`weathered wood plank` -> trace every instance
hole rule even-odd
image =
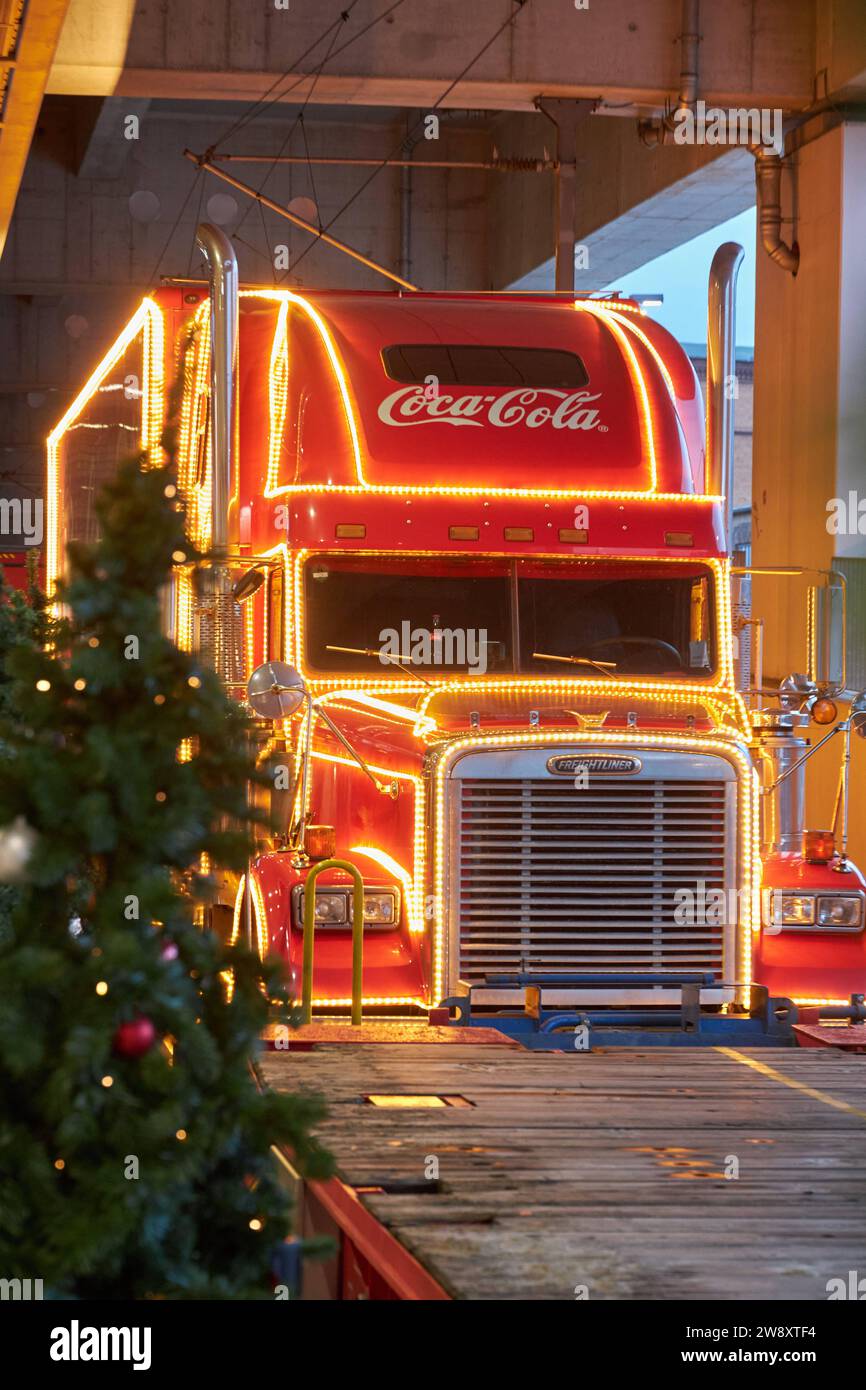
[[[866,1270],[866,1058],[829,1050],[746,1052],[781,1075],[765,1075],[714,1049],[544,1054],[453,1044],[447,1047],[384,1044],[374,1047],[318,1045],[312,1052],[267,1054],[261,1063],[265,1079],[278,1089],[304,1088],[325,1094],[330,1109],[319,1134],[337,1156],[340,1173],[382,1223],[439,1279],[463,1298],[572,1299],[583,1285],[591,1298],[825,1299],[828,1279]],[[364,1102],[367,1094],[462,1095],[471,1107],[384,1110]]]

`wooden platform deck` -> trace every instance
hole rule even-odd
[[[658,1049],[597,1051],[590,1054],[542,1053],[478,1044],[381,1043],[376,1046],[315,1041],[308,1050],[266,1053],[261,1062],[264,1079],[277,1090],[307,1089],[324,1094],[330,1108],[320,1136],[337,1158],[339,1173],[368,1209],[454,1298],[574,1300],[584,1286],[590,1299],[827,1299],[827,1280],[866,1273],[866,1058],[831,1049],[795,1050]],[[366,1101],[369,1094],[460,1098],[470,1103],[383,1109]]]

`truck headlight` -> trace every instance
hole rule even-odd
[[[863,900],[858,894],[849,896],[822,896],[817,899],[817,924],[822,927],[844,930],[857,930],[863,923]]]
[[[316,923],[325,923],[333,925],[347,923],[347,898],[345,892],[338,892],[316,891],[315,917]]]
[[[353,906],[353,889],[348,886],[333,887],[329,886],[315,889],[315,920],[317,927],[350,928],[352,924]],[[392,929],[397,927],[400,917],[400,894],[397,888],[364,890],[364,926],[368,929]],[[296,929],[303,929],[305,890],[303,886],[298,884],[292,889],[292,907],[293,923]]]
[[[396,893],[392,891],[365,892],[364,899],[364,920],[366,924],[390,925],[396,921]]]
[[[771,924],[775,926],[788,926],[801,927],[811,925],[815,922],[815,895],[774,892],[771,897]]]
[[[782,928],[821,931],[856,931],[862,929],[864,918],[864,895],[860,893],[825,895],[789,893],[777,890],[770,893],[770,904],[767,925],[778,929]]]

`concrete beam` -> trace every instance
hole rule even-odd
[[[150,107],[150,101],[146,99],[135,100],[121,97],[85,98],[77,107],[83,107],[79,129],[77,175],[86,179],[112,179],[119,175],[138,135],[126,133],[134,128],[129,126],[130,119],[135,120],[138,129]]]
[[[315,6],[246,6],[234,0],[184,0],[183,6],[138,5],[120,74],[115,49],[106,54],[101,36],[103,17],[108,24],[119,0],[74,0],[48,90],[65,94],[253,101],[284,73],[283,99],[296,102],[308,95],[316,103],[429,108],[506,21],[516,14],[445,101],[451,107],[530,111],[536,96],[605,98],[611,104],[629,103],[646,111],[658,109],[678,86],[679,0],[609,0],[581,10],[560,0],[527,0],[518,12],[512,0],[436,0],[412,0],[369,30],[370,12],[340,22],[344,0],[319,0]],[[702,6],[699,91],[706,101],[727,106],[756,105],[797,109],[812,100],[816,50],[816,3],[825,8],[831,0],[730,0],[724,5]],[[851,26],[857,26],[856,0],[849,0],[850,15],[838,0],[824,40],[833,74],[854,80],[838,54]],[[328,53],[330,24],[336,25],[336,43],[313,87],[310,76]]]
[[[0,258],[4,247],[55,51],[67,11],[68,0],[30,0],[21,19],[2,35],[2,71],[3,89],[0,104],[3,114],[0,130],[0,166],[4,174],[0,186]]]

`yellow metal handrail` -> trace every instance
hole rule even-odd
[[[349,873],[353,880],[352,955],[352,1007],[351,1020],[353,1025],[360,1025],[362,1020],[362,979],[364,900],[363,879],[357,867],[348,861],[332,858],[318,863],[310,872],[305,883],[302,991],[302,1024],[311,1023],[315,919],[315,897],[314,886],[317,878],[326,869],[339,868]]]

